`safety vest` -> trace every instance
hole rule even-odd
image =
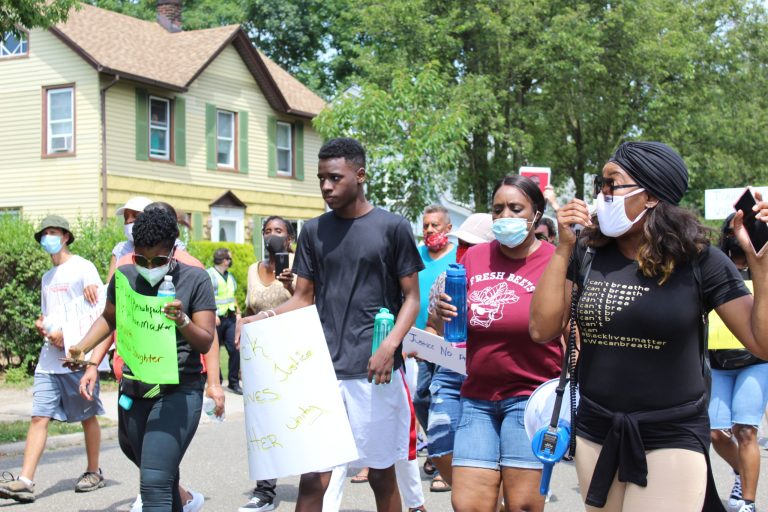
[[[236,305],[235,292],[237,288],[236,282],[232,274],[228,272],[226,282],[224,278],[215,268],[212,267],[207,269],[213,285],[218,316],[225,316],[231,311],[236,311]]]
[[[709,331],[708,350],[733,349],[743,349],[744,347],[740,341],[732,334],[723,321],[714,310],[709,315]],[[753,291],[753,287],[752,280],[744,280],[745,284],[750,291]]]

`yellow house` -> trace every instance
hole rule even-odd
[[[253,47],[240,25],[193,31],[180,31],[181,0],[158,0],[158,23],[141,20],[84,4],[64,23],[47,30],[32,30],[21,37],[5,34],[0,44],[0,209],[36,218],[53,211],[71,218],[108,217],[131,196],[143,195],[170,203],[192,224],[193,238],[242,242],[260,238],[261,219],[274,213],[299,222],[322,213],[325,208],[314,176],[321,139],[309,122],[324,106],[323,100]]]

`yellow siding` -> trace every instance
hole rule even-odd
[[[304,155],[305,181],[267,177],[267,118],[274,113],[235,49],[230,46],[219,55],[183,95],[186,105],[186,166],[178,166],[172,163],[136,160],[135,143],[135,83],[122,81],[109,90],[107,100],[107,124],[109,184],[108,202],[115,206],[131,195],[143,194],[156,199],[166,199],[181,211],[209,213],[209,204],[228,190],[232,190],[247,206],[246,215],[282,214],[294,218],[311,218],[323,212],[324,208],[316,178],[317,156],[321,140],[307,119],[304,124]],[[206,164],[205,110],[207,102],[220,108],[235,111],[247,111],[249,116],[249,172],[245,174],[207,170]],[[173,98],[176,93],[139,86],[158,96]]]
[[[141,194],[155,200],[161,200],[172,204],[179,214],[184,213],[201,212],[207,219],[210,209],[209,204],[220,197],[227,190],[220,187],[212,187],[140,178],[132,178],[120,176],[109,176],[109,192],[108,199],[110,212],[123,205],[131,197]],[[324,211],[324,203],[320,197],[311,197],[247,190],[232,189],[239,199],[247,204],[246,217],[257,215],[261,216],[278,215],[292,219],[308,219],[318,215]]]
[[[99,101],[99,82],[97,72],[49,31],[33,30],[29,37],[29,58],[0,59],[0,177],[0,208],[21,206],[26,217],[34,219],[50,212],[60,213],[72,221],[77,218],[98,215],[100,196],[99,167],[100,158]],[[76,157],[42,158],[42,86],[75,83],[75,143]]]

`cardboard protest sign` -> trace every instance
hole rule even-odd
[[[245,325],[241,334],[240,349],[247,444],[250,478],[254,480],[277,478],[320,470],[351,462],[359,458],[316,307],[314,305]]]
[[[51,311],[47,317],[54,325],[61,326],[64,344],[64,350],[56,354],[59,357],[65,357],[68,353],[69,348],[79,343],[95,321],[103,312],[106,302],[106,286],[100,286],[98,294],[98,300],[96,304],[92,304],[86,300],[84,296],[79,297]],[[105,357],[99,366],[99,371],[110,371],[109,365]],[[85,355],[85,360],[89,360],[90,352]]]
[[[546,185],[547,186],[551,183],[551,169],[548,167],[528,167],[524,166],[520,167],[519,174],[529,178],[536,182],[543,194]]]
[[[174,322],[165,317],[162,311],[164,305],[171,300],[166,297],[154,297],[141,295],[133,290],[122,272],[117,270],[115,274],[116,323],[119,336],[119,353],[137,379],[150,384],[179,384],[178,359],[176,345],[176,331]]]
[[[418,357],[425,360],[450,369],[456,372],[466,375],[466,348],[446,341],[441,337],[413,327],[410,330],[403,340],[403,350],[407,355],[415,351]]]

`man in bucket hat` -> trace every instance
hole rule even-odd
[[[41,296],[42,314],[34,324],[44,341],[34,377],[32,416],[27,436],[22,469],[17,479],[0,484],[0,498],[12,499],[19,502],[31,502],[35,500],[33,478],[46,444],[48,425],[51,419],[70,422],[81,422],[84,431],[88,466],[75,485],[75,492],[88,492],[104,486],[104,479],[99,467],[100,429],[96,415],[104,413],[98,394],[99,390],[98,384],[93,390],[94,402],[80,397],[79,388],[84,369],[73,371],[63,366],[60,358],[65,357],[62,326],[56,319],[56,311],[69,302],[84,297],[92,304],[96,303],[99,289],[102,285],[98,272],[92,263],[70,252],[69,247],[75,238],[66,219],[57,215],[49,215],[43,219],[35,235],[35,239],[50,256],[53,267],[45,273],[42,279]]]

